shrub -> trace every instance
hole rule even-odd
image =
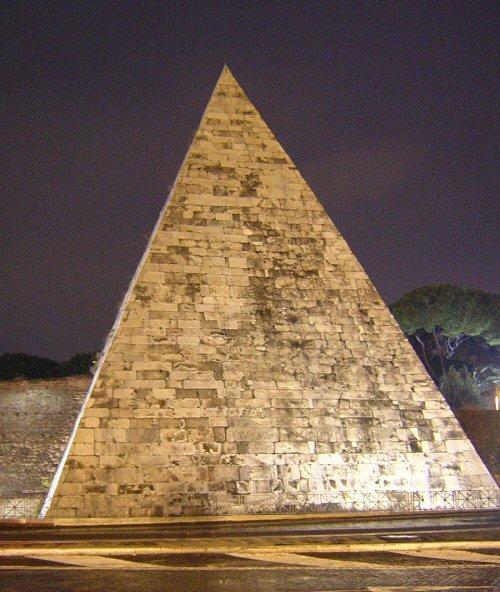
[[[478,407],[484,406],[480,386],[474,375],[465,368],[458,370],[452,367],[441,375],[440,380],[440,390],[443,395],[450,406],[454,410],[469,406]]]

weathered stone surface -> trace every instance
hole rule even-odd
[[[339,491],[362,497],[375,492],[387,493],[388,504],[396,504],[398,492],[489,488],[495,486],[441,395],[437,392],[376,290],[305,181],[226,67],[220,77],[128,295],[110,339],[81,425],[85,432],[74,440],[49,516],[126,516],[279,511],[284,505],[297,509],[323,504],[321,495]]]
[[[26,380],[0,381],[0,498],[43,497],[47,492],[69,437],[91,379],[86,376],[45,380]],[[87,437],[90,442],[94,431],[86,428],[99,426],[95,424],[90,426],[88,418],[79,431],[76,442],[84,442]]]

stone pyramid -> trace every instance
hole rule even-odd
[[[52,517],[138,516],[298,511],[320,509],[398,509],[407,504],[433,508],[472,492],[487,495],[495,484],[361,266],[303,178],[226,66],[218,81],[110,335],[82,413],[45,505]]]

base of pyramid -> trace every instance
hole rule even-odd
[[[240,495],[214,494],[183,496],[153,496],[145,502],[144,496],[128,495],[108,497],[102,495],[68,496],[55,500],[48,515],[53,518],[124,518],[178,516],[214,516],[256,514],[289,514],[384,511],[393,512],[407,512],[453,510],[483,510],[500,508],[500,489],[470,489],[447,491],[341,491],[288,494],[258,494]]]

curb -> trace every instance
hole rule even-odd
[[[212,554],[241,552],[250,553],[270,553],[283,552],[302,553],[325,552],[342,552],[361,553],[399,550],[452,549],[500,549],[500,541],[451,541],[449,542],[390,543],[348,544],[301,544],[257,546],[239,545],[232,546],[228,544],[219,546],[209,544],[193,545],[182,548],[178,546],[144,547],[67,547],[61,548],[49,547],[45,548],[21,547],[6,548],[0,549],[0,556],[73,555],[145,555],[201,553]]]

